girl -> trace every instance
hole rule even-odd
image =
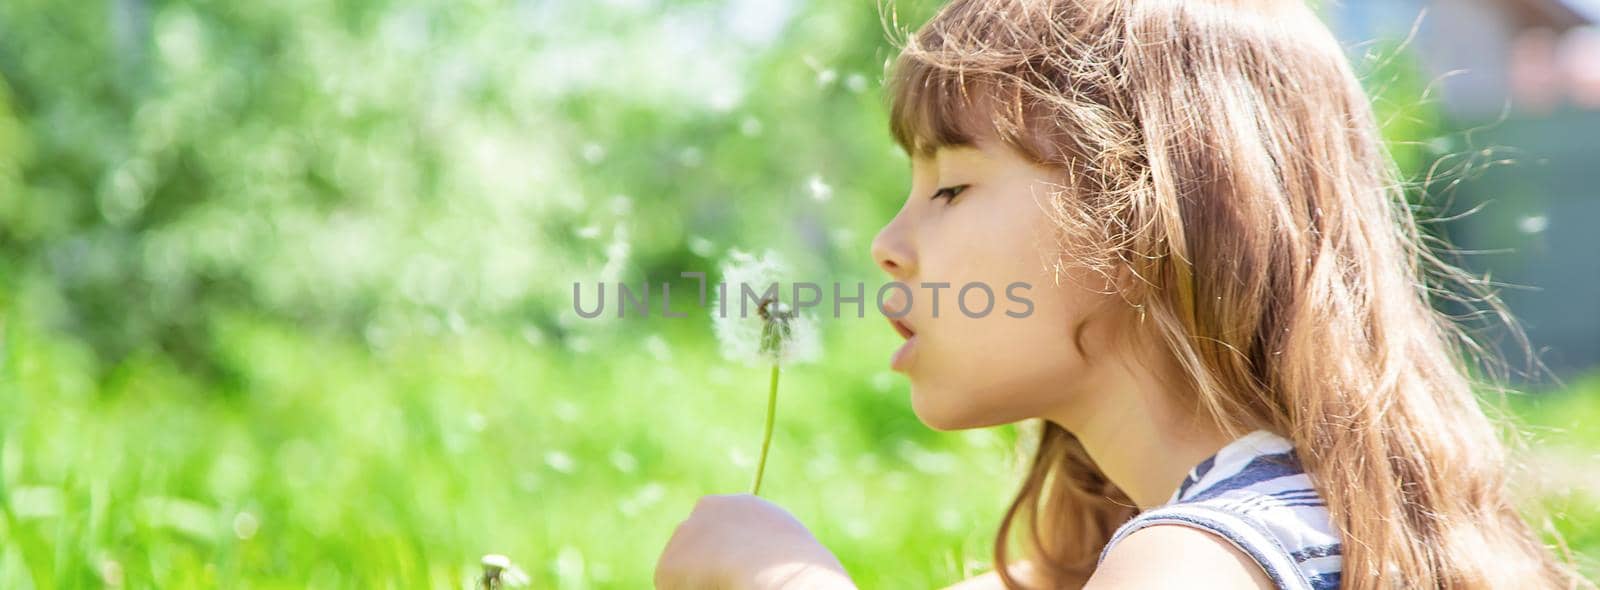
[[[1430,305],[1430,279],[1460,277],[1425,248],[1364,94],[1337,42],[1309,9],[1296,0],[955,0],[905,43],[890,80],[893,132],[912,159],[912,187],[901,210],[875,238],[871,253],[893,280],[909,283],[1030,283],[1034,312],[1023,320],[998,314],[977,318],[896,302],[907,315],[890,323],[907,339],[892,365],[910,378],[916,415],[936,430],[965,429],[1036,419],[1042,428],[1030,469],[996,536],[994,573],[967,581],[960,588],[1548,588],[1587,585],[1541,543],[1506,495],[1506,454],[1479,405],[1460,348],[1471,341]],[[658,588],[851,587],[841,564],[785,511],[753,496],[705,497],[673,535],[656,568]],[[1007,552],[1014,529],[1024,531],[1021,557]]]

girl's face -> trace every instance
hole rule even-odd
[[[898,332],[908,340],[891,361],[893,369],[910,377],[913,408],[924,424],[942,431],[1008,423],[1056,412],[1095,388],[1098,363],[1088,362],[1111,337],[1107,304],[1121,299],[1107,294],[1106,281],[1080,269],[1063,268],[1057,281],[1059,231],[1046,212],[1060,178],[1055,171],[1034,164],[1002,144],[980,141],[975,147],[942,148],[931,158],[913,159],[911,189],[901,210],[874,238],[871,252],[881,268],[909,288],[885,291],[883,308]]]

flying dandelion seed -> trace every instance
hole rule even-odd
[[[678,160],[681,165],[687,167],[697,167],[704,162],[704,155],[700,149],[691,146],[681,150],[678,156]]]
[[[525,325],[520,333],[524,341],[531,346],[542,346],[546,340],[545,333],[536,326],[530,325]]]
[[[658,334],[653,334],[645,338],[644,343],[644,349],[648,353],[657,361],[664,362],[671,360],[671,349],[665,338]]]
[[[743,134],[747,136],[758,136],[762,131],[762,124],[760,120],[752,116],[748,116],[741,122],[740,129]]]
[[[728,459],[731,464],[741,469],[751,467],[755,464],[753,458],[741,448],[735,447],[728,450]]]
[[[714,326],[724,356],[731,360],[752,365],[770,364],[768,399],[763,439],[751,494],[759,494],[775,420],[776,399],[781,368],[785,364],[808,362],[820,356],[820,341],[814,320],[778,298],[784,284],[780,279],[789,270],[773,253],[757,256],[735,250],[723,266],[723,284],[713,308]],[[753,317],[746,313],[747,293],[759,296]],[[727,298],[732,298],[736,303],[730,306]]]
[[[857,73],[853,73],[847,77],[846,86],[852,93],[860,93],[866,90],[868,83],[867,79],[864,75]]]
[[[852,538],[857,539],[862,539],[867,537],[871,532],[871,526],[865,519],[859,518],[852,518],[845,523],[845,533]]]
[[[633,496],[620,502],[618,507],[620,512],[626,516],[636,516],[646,509],[660,502],[666,496],[666,486],[656,482],[649,482]]]
[[[825,202],[831,198],[833,191],[832,187],[826,183],[820,175],[814,174],[807,179],[807,187],[810,194],[813,199],[820,202]]]
[[[570,454],[560,451],[551,451],[544,454],[544,459],[547,466],[554,470],[564,474],[571,474],[576,470],[577,466],[576,461]]]
[[[625,215],[631,212],[633,208],[633,198],[627,195],[619,194],[611,197],[609,205],[612,212],[618,215]]]
[[[557,420],[567,423],[574,423],[578,421],[581,416],[581,408],[576,404],[567,400],[559,400],[553,404],[552,413]]]
[[[585,578],[585,560],[581,551],[571,546],[566,546],[561,549],[555,561],[555,567],[557,578],[564,580],[579,580]]]
[[[965,525],[965,524],[960,512],[954,509],[946,508],[938,512],[936,518],[938,525],[941,529],[950,532],[960,531]]]
[[[704,258],[708,258],[715,252],[715,245],[710,240],[700,236],[690,236],[687,242],[688,250],[697,256]]]
[[[619,472],[626,473],[632,473],[638,469],[638,461],[635,456],[625,451],[619,449],[611,451],[609,458],[612,464]]]
[[[1549,221],[1547,217],[1543,215],[1534,215],[1522,218],[1519,222],[1519,228],[1523,233],[1532,234],[1541,233],[1547,229],[1549,225]]]
[[[252,514],[248,512],[238,512],[234,518],[232,524],[232,528],[237,538],[241,540],[248,540],[254,537],[259,529],[259,520]]]

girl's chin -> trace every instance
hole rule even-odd
[[[1021,408],[973,402],[984,398],[971,392],[934,388],[919,384],[913,379],[911,386],[911,403],[913,411],[920,421],[929,428],[940,431],[955,431],[991,427],[1018,422],[1036,415]]]
[[[950,431],[966,429],[983,426],[974,420],[969,408],[965,408],[960,404],[951,404],[946,400],[941,400],[940,396],[950,395],[955,392],[943,391],[932,391],[913,382],[911,389],[911,399],[913,411],[921,422],[929,428],[940,431]]]

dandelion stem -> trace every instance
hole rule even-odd
[[[759,495],[765,466],[774,426],[775,412],[780,371],[779,363],[772,363],[771,374],[763,440],[757,466],[751,495]]]

